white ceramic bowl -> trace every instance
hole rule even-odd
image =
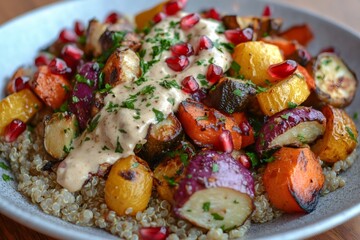
[[[0,26],[0,80],[0,88],[4,89],[6,83],[5,78],[10,76],[19,65],[28,64],[32,62],[38,50],[45,46],[57,37],[59,30],[64,27],[71,27],[75,19],[88,20],[94,17],[102,19],[112,10],[116,10],[126,14],[130,15],[152,6],[157,1],[139,0],[134,1],[118,0],[84,0],[82,1],[68,1],[46,7],[29,13]],[[360,163],[358,158],[354,165],[342,175],[347,183],[345,187],[320,198],[319,204],[316,210],[310,214],[304,215],[287,215],[266,224],[253,224],[247,235],[248,239],[296,239],[305,238],[324,231],[344,222],[350,218],[360,213]],[[310,51],[314,53],[327,46],[335,46],[341,55],[355,72],[360,76],[360,36],[331,21],[320,18],[311,13],[298,10],[288,6],[265,1],[237,0],[210,0],[204,1],[192,0],[186,9],[197,11],[214,6],[226,13],[246,14],[259,15],[266,4],[271,4],[274,16],[281,17],[285,20],[285,27],[293,24],[307,22],[313,29],[316,37],[310,46]],[[90,239],[94,240],[115,239],[115,237],[99,229],[82,227],[68,223],[43,213],[37,206],[30,204],[28,200],[16,191],[15,183],[0,181],[0,212],[29,227],[41,232],[60,239]],[[352,115],[360,103],[360,94],[358,90],[357,96],[348,111]],[[0,168],[0,175],[4,172]],[[356,124],[360,130],[359,123]]]

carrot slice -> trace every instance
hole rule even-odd
[[[297,70],[302,74],[305,79],[309,89],[311,91],[315,90],[316,87],[314,78],[310,75],[307,69],[302,66],[298,64],[298,66]]]
[[[295,40],[300,44],[304,46],[305,46],[312,40],[314,36],[310,28],[307,24],[303,24],[301,25],[297,25],[290,28],[280,34],[281,35],[279,36],[291,41],[294,40]]]
[[[244,112],[240,112],[242,113],[234,113],[232,116],[238,125],[242,132],[242,143],[241,148],[244,148],[254,143],[255,142],[254,131],[249,122]]]
[[[72,87],[66,78],[60,75],[52,74],[47,66],[40,66],[34,76],[34,81],[33,79],[32,86],[34,91],[39,97],[39,98],[43,100],[46,105],[54,109],[59,108],[67,98],[67,91]]]
[[[271,203],[275,207],[288,213],[299,212],[310,212],[315,209],[318,201],[320,190],[322,189],[324,182],[324,177],[321,166],[314,154],[309,148],[297,148],[299,149],[283,147],[274,154],[275,160],[267,165],[263,177],[264,185]]]
[[[223,114],[215,109],[210,108],[199,102],[188,100],[183,102],[179,105],[178,114],[178,118],[182,125],[187,135],[198,145],[202,147],[206,147],[215,148],[220,146],[220,134],[225,130],[230,131],[232,138],[235,151],[241,149],[242,143],[242,138],[241,131],[236,121],[231,117]]]

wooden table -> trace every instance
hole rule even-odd
[[[3,215],[0,214],[0,240],[8,240],[17,239],[26,240],[30,239],[35,240],[53,240],[53,238],[49,237],[25,227],[19,224]],[[38,7],[58,1],[59,0],[7,0],[5,1],[0,1],[0,24],[14,17]],[[360,215],[342,225],[324,233],[307,240],[356,240],[360,239]]]

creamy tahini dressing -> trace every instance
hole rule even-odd
[[[92,121],[91,125],[96,126],[92,132],[86,130],[74,143],[74,148],[67,157],[59,166],[57,172],[57,182],[72,192],[80,190],[90,173],[96,173],[100,165],[104,163],[114,164],[118,159],[134,154],[134,149],[137,144],[144,144],[149,126],[158,122],[162,116],[166,118],[169,113],[177,110],[179,103],[190,96],[177,87],[171,86],[164,87],[164,83],[175,82],[180,86],[184,78],[191,75],[195,77],[201,87],[210,87],[205,78],[209,64],[213,63],[222,67],[225,71],[229,69],[232,61],[231,54],[225,49],[221,43],[228,43],[224,36],[216,32],[220,24],[214,21],[202,19],[192,28],[184,32],[179,25],[180,18],[173,17],[164,20],[152,28],[151,32],[146,37],[142,46],[145,63],[152,63],[143,77],[147,80],[139,85],[139,81],[118,85],[112,91],[105,99],[105,106]],[[189,57],[190,65],[183,72],[175,72],[167,66],[165,59],[171,56],[171,51],[160,49],[169,43],[174,44],[181,42],[188,42],[196,49],[201,35],[206,35],[216,44],[212,49],[200,51],[198,55]],[[131,103],[127,105],[123,103]]]

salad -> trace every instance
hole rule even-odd
[[[186,4],[186,0],[169,0],[135,16],[135,25],[119,13],[113,12],[103,21],[92,19],[87,26],[79,21],[74,24],[74,29],[65,29],[60,32],[58,39],[38,55],[33,66],[20,67],[9,80],[6,90],[8,96],[0,101],[1,156],[7,160],[18,183],[18,190],[45,212],[77,224],[102,228],[122,238],[131,239],[214,239],[239,238],[245,235],[252,222],[263,223],[285,214],[313,212],[321,196],[344,186],[345,182],[338,174],[350,167],[356,157],[358,134],[354,121],[343,109],[353,101],[357,87],[357,78],[334,48],[327,48],[312,56],[305,47],[315,37],[309,25],[301,24],[282,30],[282,19],[272,17],[271,9],[268,5],[259,16],[223,15],[213,8],[200,13],[187,13],[182,11]]]

